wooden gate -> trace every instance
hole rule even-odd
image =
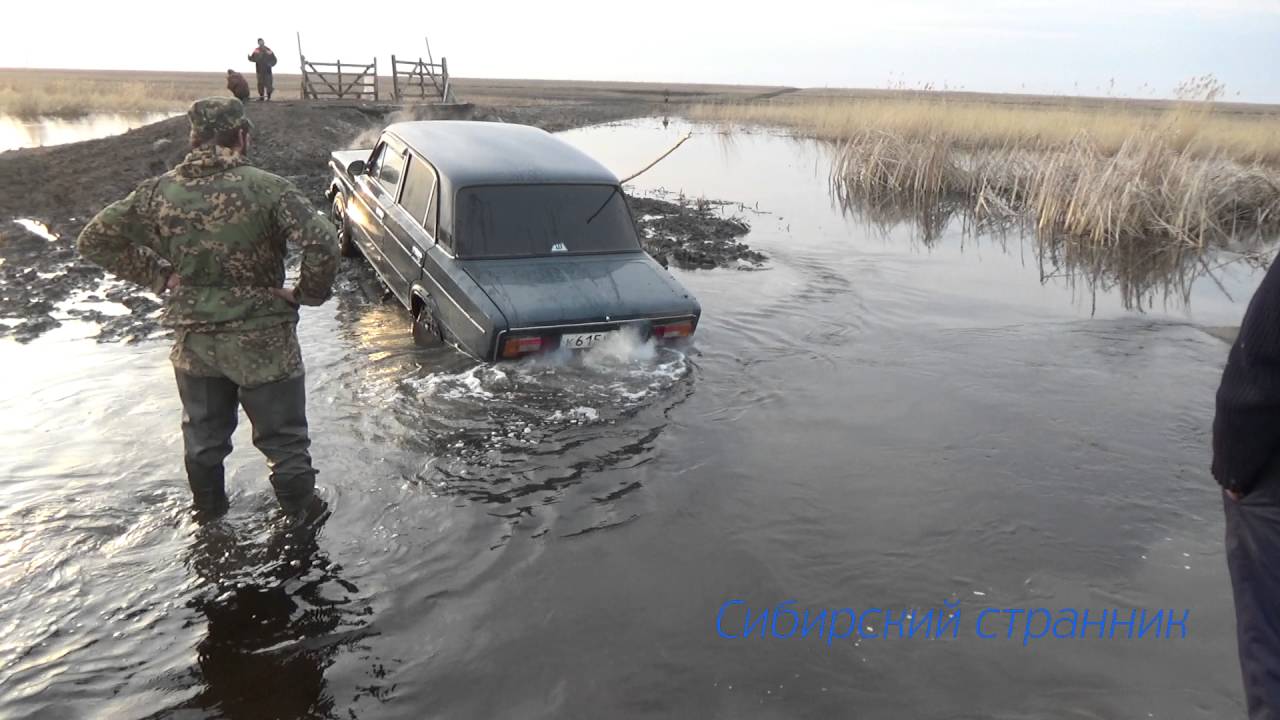
[[[434,63],[429,59],[401,60],[392,54],[392,79],[394,99],[398,102],[413,101],[453,103],[455,99],[452,91],[446,58],[442,57],[440,63]]]
[[[304,99],[334,99],[379,100],[378,89],[377,58],[371,64],[357,64],[338,62],[315,62],[306,60],[304,56],[301,61],[302,77],[302,95]]]

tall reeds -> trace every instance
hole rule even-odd
[[[917,214],[940,204],[960,204],[980,220],[1021,215],[1043,234],[1064,234],[1099,247],[1151,240],[1200,249],[1232,239],[1280,233],[1280,117],[1217,113],[1206,103],[1182,103],[1161,112],[1148,109],[1004,106],[993,103],[952,103],[936,100],[850,100],[813,102],[795,101],[694,107],[692,117],[716,122],[774,124],[794,128],[802,134],[834,142],[836,149],[831,181],[837,196],[844,205],[883,214],[889,204],[905,206]]]

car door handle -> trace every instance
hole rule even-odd
[[[380,220],[385,218],[385,211],[380,207],[375,207],[375,216]]]

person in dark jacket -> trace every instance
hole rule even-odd
[[[1231,349],[1216,398],[1216,411],[1213,428],[1212,474],[1223,489],[1226,530],[1226,555],[1234,593],[1238,650],[1250,720],[1280,720],[1280,262],[1273,262],[1250,302],[1237,339]]]
[[[266,46],[263,38],[257,38],[258,45],[248,57],[249,61],[254,63],[256,68],[258,97],[258,101],[270,100],[273,90],[273,67],[277,64],[277,59],[272,50]]]
[[[238,99],[242,102],[247,102],[250,97],[250,88],[244,76],[232,69],[227,69],[227,89]]]

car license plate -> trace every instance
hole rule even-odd
[[[606,332],[563,334],[561,338],[560,348],[576,350],[583,350],[591,348],[604,342],[609,338],[616,334],[616,331],[604,331]]]

